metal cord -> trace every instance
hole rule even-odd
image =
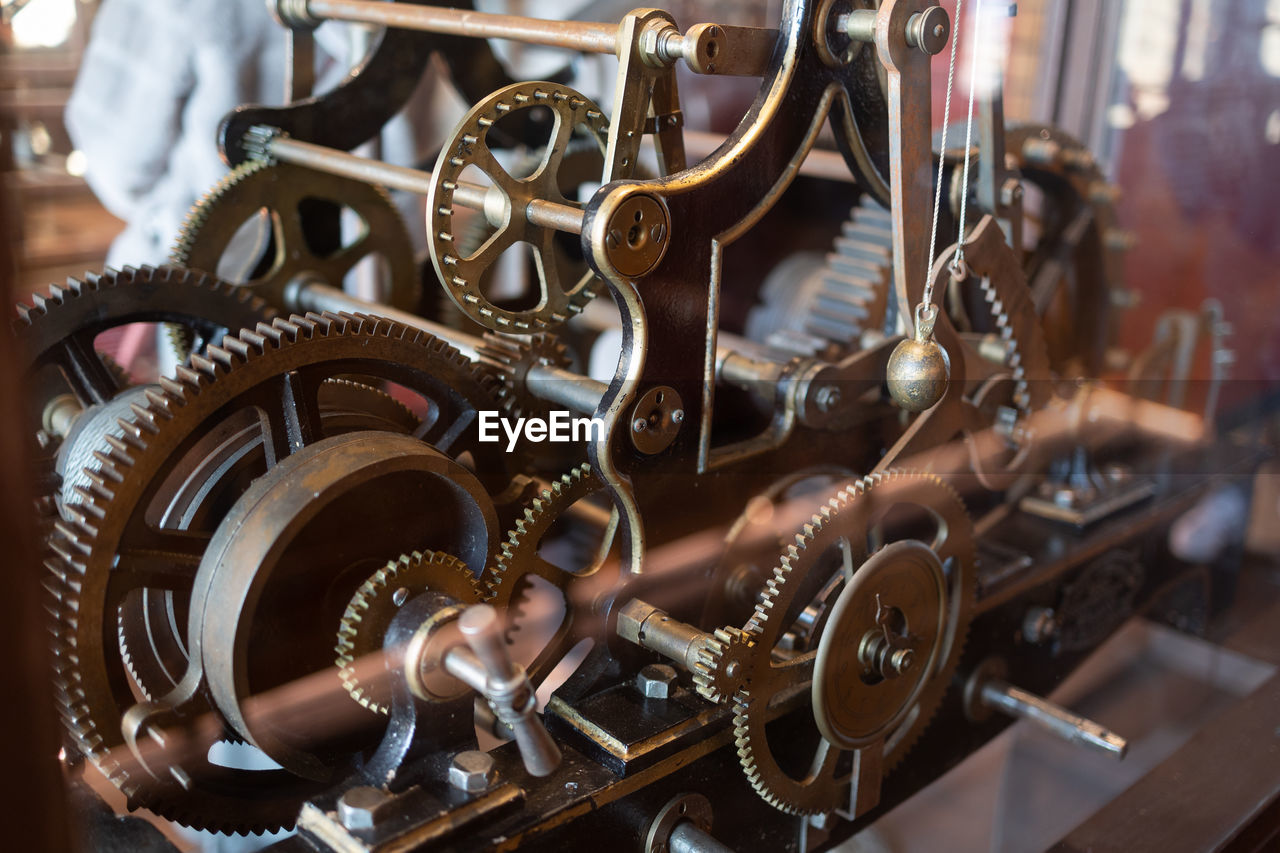
[[[959,39],[959,27],[963,0],[957,0],[952,40],[950,51],[948,73],[945,95],[941,143],[941,152],[945,156],[957,50],[956,46]],[[937,233],[942,195],[944,171],[940,166],[938,173],[934,204],[928,259],[926,266],[926,282],[922,302],[925,307],[932,303],[933,279],[931,271],[935,258]]]
[[[975,96],[977,73],[977,63],[980,42],[981,14],[981,0],[977,0],[974,10],[975,19],[967,120],[958,229],[957,249],[951,265],[953,275],[960,277],[966,274],[964,263],[964,247],[969,176],[972,142],[973,109]]]

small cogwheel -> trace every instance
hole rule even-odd
[[[755,652],[755,642],[745,631],[732,627],[716,628],[698,652],[698,659],[693,668],[693,680],[698,693],[710,701],[718,703],[730,698],[741,688],[749,672],[749,663]]]
[[[410,596],[429,590],[440,592],[468,605],[479,603],[483,597],[482,587],[462,561],[448,554],[430,551],[424,552],[414,551],[388,563],[377,571],[358,588],[348,604],[340,623],[335,650],[342,683],[349,695],[365,708],[384,716],[389,714],[389,697],[359,682],[355,663],[364,657],[381,651],[383,638],[398,609]]]

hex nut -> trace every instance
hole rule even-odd
[[[387,793],[378,788],[367,786],[359,786],[344,792],[339,799],[337,805],[338,817],[344,827],[351,830],[370,829],[376,824],[390,799]]]
[[[491,787],[496,776],[493,759],[488,753],[476,750],[469,750],[458,753],[454,758],[449,769],[449,780],[451,785],[459,790],[471,793],[482,792]]]
[[[645,697],[650,698],[664,699],[668,698],[674,690],[677,674],[674,668],[665,664],[652,664],[644,666],[637,676],[636,683],[637,687]]]

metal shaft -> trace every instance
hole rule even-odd
[[[1072,713],[1068,710],[1037,695],[1021,689],[995,678],[985,681],[981,689],[981,697],[984,704],[991,708],[1032,722],[1068,741],[1080,744],[1100,751],[1122,760],[1127,751],[1127,740],[1095,722]]]
[[[503,39],[589,53],[616,54],[619,41],[619,25],[589,22],[544,20],[514,15],[496,14],[431,6],[383,2],[375,0],[307,0],[306,13],[314,18],[340,20],[466,37]]]
[[[369,159],[334,149],[281,136],[273,136],[267,144],[267,153],[276,160],[310,168],[326,173],[422,195],[429,194],[434,183],[433,173]],[[531,224],[575,234],[581,234],[585,212],[578,208],[534,198],[522,213]],[[502,194],[501,189],[460,181],[453,190],[452,200],[454,204],[480,211],[486,211],[486,199],[493,193]]]
[[[384,317],[395,322],[424,331],[449,343],[471,360],[478,360],[482,338],[379,303],[364,300],[322,283],[310,282],[301,284],[290,295],[290,307],[299,311],[364,313]],[[525,386],[535,396],[582,414],[594,415],[607,388],[606,384],[555,366],[534,364],[526,373]]]
[[[696,826],[692,821],[684,820],[677,824],[671,833],[668,843],[668,849],[673,853],[733,853],[733,850]]]

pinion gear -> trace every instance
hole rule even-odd
[[[335,650],[343,686],[351,697],[365,708],[384,716],[390,713],[390,698],[359,682],[355,664],[359,659],[381,651],[385,633],[404,598],[397,599],[402,589],[409,596],[428,590],[441,592],[467,605],[480,603],[484,596],[483,587],[462,561],[446,553],[414,551],[388,563],[379,569],[358,588],[348,604],[340,623]]]
[[[719,703],[734,696],[741,687],[755,653],[756,645],[751,635],[740,629],[728,626],[715,629],[698,651],[698,658],[693,667],[693,682],[698,693],[710,701]]]
[[[489,332],[484,335],[483,342],[478,348],[481,362],[491,367],[501,377],[504,387],[503,398],[504,406],[512,417],[546,413],[547,403],[528,391],[527,378],[530,369],[535,366],[568,367],[571,361],[567,348],[561,340],[553,334],[513,335]]]

